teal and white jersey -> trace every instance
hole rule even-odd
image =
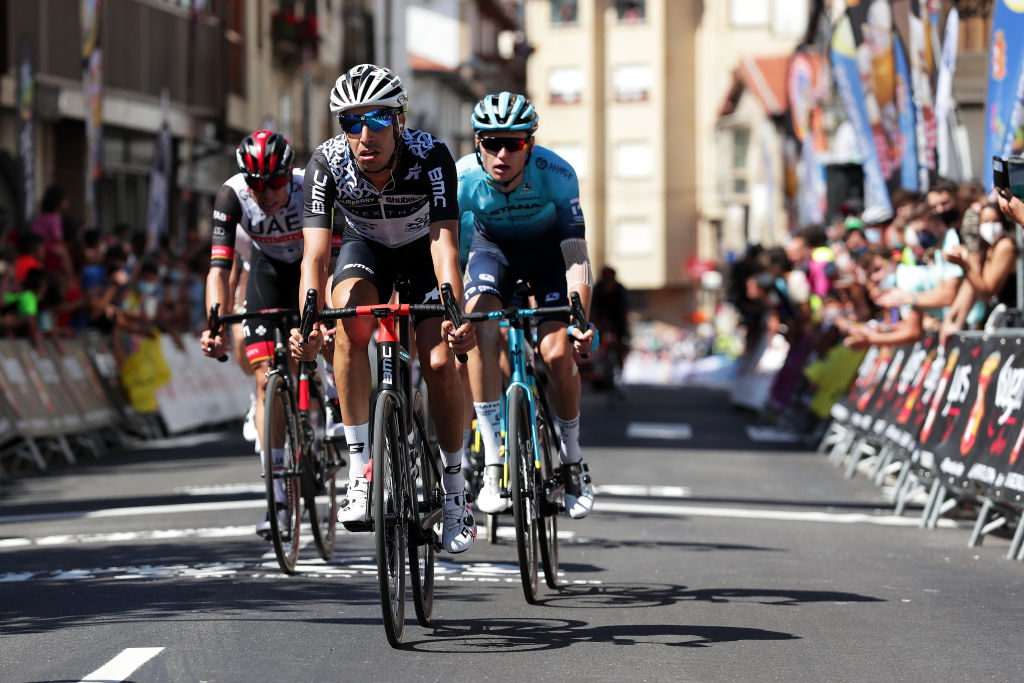
[[[475,230],[489,241],[504,247],[524,250],[537,243],[559,243],[566,238],[583,238],[585,234],[584,219],[580,204],[578,179],[572,167],[550,149],[535,145],[519,185],[509,194],[502,194],[490,184],[474,153],[462,157],[457,164],[460,223],[460,253],[465,263]]]

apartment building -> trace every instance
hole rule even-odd
[[[528,63],[527,86],[542,116],[537,141],[556,150],[577,168],[593,261],[615,267],[621,280],[635,293],[649,316],[676,323],[685,322],[698,303],[699,277],[693,266],[697,257],[722,262],[717,246],[718,226],[727,212],[718,197],[720,166],[732,161],[721,158],[719,120],[743,56],[780,56],[791,53],[806,26],[806,4],[789,0],[724,0],[718,3],[681,0],[527,0],[526,35],[535,49]]]

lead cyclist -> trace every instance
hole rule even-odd
[[[578,292],[588,317],[593,284],[576,174],[572,166],[549,149],[535,145],[533,136],[539,124],[534,105],[522,95],[505,92],[487,95],[476,104],[472,116],[476,151],[457,162],[461,240],[472,240],[464,279],[468,311],[496,311],[509,304],[517,278],[528,282],[539,306],[567,306],[571,292]],[[568,316],[540,318],[539,328],[540,350],[551,379],[549,395],[560,440],[559,457],[568,474],[565,495],[566,509],[574,520],[587,516],[594,506],[594,493],[587,465],[583,461],[579,444],[581,384],[573,352],[588,353],[594,340],[594,329],[568,328]],[[500,426],[501,379],[498,358],[498,321],[477,323],[477,347],[468,353],[469,378],[485,453],[484,483],[475,503],[479,511],[498,513],[508,508],[508,499],[500,496],[502,465]]]

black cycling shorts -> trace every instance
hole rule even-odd
[[[369,281],[377,290],[379,303],[387,303],[390,299],[396,283],[401,277],[409,282],[409,298],[404,303],[441,303],[430,247],[429,234],[401,247],[390,247],[364,238],[354,231],[345,229],[334,272],[333,287],[348,279],[357,278]],[[439,314],[413,316],[414,324]]]
[[[474,236],[464,278],[465,298],[467,302],[478,294],[490,294],[496,296],[504,307],[517,303],[514,292],[516,281],[521,279],[528,283],[537,307],[557,307],[569,305],[565,275],[565,265],[559,244],[555,242],[534,243],[527,249],[512,249],[498,245],[477,232]],[[569,322],[569,315],[541,316],[540,321],[554,321]]]
[[[253,249],[250,261],[250,269],[247,282],[245,308],[247,312],[270,308],[297,308],[299,304],[300,266],[302,262],[288,263],[274,259],[257,249]],[[274,342],[273,321],[256,316],[248,317],[243,320],[243,329],[246,355],[251,365],[267,361],[273,356]]]

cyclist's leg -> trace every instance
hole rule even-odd
[[[258,433],[255,417],[257,399],[253,377],[253,368],[245,354],[245,340],[241,322],[231,325],[232,340],[235,360],[245,376],[253,382],[250,387],[250,406],[244,420],[243,427],[243,435],[246,441],[254,442],[257,452],[259,448]],[[229,279],[230,290],[233,294],[233,313],[245,313],[245,302],[249,271],[249,263],[243,260],[236,254]]]
[[[476,322],[477,346],[468,353],[469,378],[475,412],[483,446],[485,467],[482,486],[476,504],[480,510],[492,514],[504,511],[508,506],[508,499],[501,496],[502,461],[501,448],[501,392],[502,382],[500,358],[501,332],[499,321]],[[467,267],[466,295],[468,300],[467,311],[482,312],[500,310],[504,300],[502,284],[507,284],[508,276],[507,262],[499,251],[491,244],[472,252]]]
[[[375,321],[367,318],[348,318],[338,321],[335,335],[333,367],[349,456],[349,478],[348,495],[339,512],[339,520],[346,523],[358,523],[368,520],[367,504],[368,484],[365,468],[369,461],[369,399],[372,383],[368,346],[375,328]],[[332,283],[331,302],[337,307],[377,304],[387,299],[392,287],[389,267],[373,245],[347,233],[342,245]]]

